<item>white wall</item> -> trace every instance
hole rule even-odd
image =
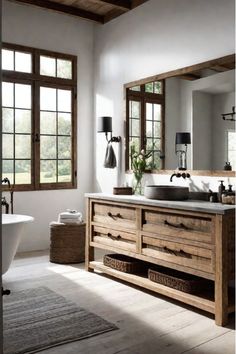
[[[44,249],[49,247],[49,221],[56,220],[59,212],[64,211],[67,207],[84,211],[84,193],[93,190],[93,124],[92,120],[93,110],[93,45],[94,29],[95,25],[90,22],[65,15],[43,10],[35,7],[22,5],[5,1],[3,2],[2,25],[2,41],[39,48],[71,54],[78,56],[78,189],[74,190],[25,192],[14,193],[14,213],[30,214],[35,217],[34,223],[26,226],[24,236],[19,249],[20,251]]]
[[[123,121],[125,117],[125,110],[123,85],[134,80],[138,80],[150,76],[234,53],[234,0],[216,0],[212,1],[198,0],[150,0],[145,4],[97,29],[95,35],[95,121],[99,115],[108,114],[113,116],[114,131],[123,137]],[[104,153],[102,149],[96,154],[96,178],[97,188],[103,191],[110,191],[112,187],[117,181],[117,174],[107,172],[104,176],[101,163]],[[164,178],[159,175],[146,176],[147,179],[158,182]],[[198,186],[204,186],[204,179],[199,178]],[[122,158],[123,163],[122,170],[124,172],[124,154]],[[100,137],[96,137],[97,145],[100,141]],[[123,174],[120,179],[121,184],[124,180]]]
[[[213,130],[212,121],[212,95],[205,92],[193,91],[193,100],[192,104],[193,116],[193,127],[192,146],[192,150],[193,168],[197,170],[209,170],[213,169],[212,158],[212,128]],[[222,165],[220,169],[224,169]]]

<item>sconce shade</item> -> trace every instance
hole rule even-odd
[[[98,118],[98,128],[97,132],[104,132],[102,133],[112,132],[112,117],[103,116]]]
[[[191,144],[191,137],[190,133],[186,132],[178,132],[177,131],[176,136],[175,144]]]

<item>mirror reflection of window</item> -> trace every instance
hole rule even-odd
[[[158,81],[154,81],[143,84],[130,87],[127,90],[127,110],[126,114],[127,120],[126,124],[127,132],[126,155],[126,169],[129,170],[131,166],[130,156],[131,146],[138,152],[143,148],[147,153],[152,151],[152,153],[148,160],[148,170],[158,170],[164,168],[164,129],[165,95],[165,80],[160,80]]]

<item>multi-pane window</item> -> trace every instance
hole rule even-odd
[[[164,124],[165,92],[164,81],[161,80],[131,87],[127,89],[127,108],[126,131],[126,170],[131,169],[130,153],[132,145],[136,152],[138,152],[143,148],[146,152],[153,151],[148,162],[148,169],[152,170],[164,168]]]
[[[16,190],[72,188],[76,186],[76,63],[76,57],[67,55],[7,44],[2,48],[2,68],[3,72],[2,93],[2,176],[9,179]]]

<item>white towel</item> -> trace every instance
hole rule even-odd
[[[72,219],[78,219],[82,217],[82,213],[78,212],[74,211],[76,212],[63,212],[59,214],[60,218],[63,219],[69,218]]]

